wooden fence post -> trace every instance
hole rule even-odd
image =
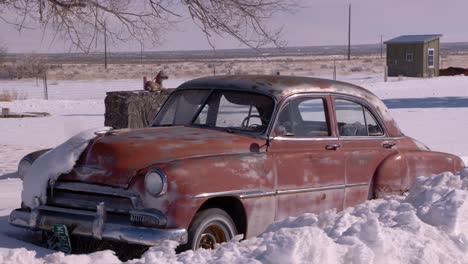
[[[334,64],[333,68],[334,66],[333,75],[333,80],[336,80],[337,76],[336,62],[334,59]]]
[[[44,77],[43,81],[44,91],[44,99],[47,100],[48,100],[48,93],[47,78],[47,71],[44,71]]]
[[[4,108],[0,109],[3,111],[1,111],[2,117],[8,117],[9,113],[9,108]]]
[[[384,81],[387,82],[388,80],[388,67],[386,64],[384,71]]]

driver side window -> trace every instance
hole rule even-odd
[[[323,98],[300,98],[291,101],[283,108],[280,114],[275,128],[276,134],[285,136],[308,137],[325,137],[330,136],[329,124],[326,113],[325,102]]]

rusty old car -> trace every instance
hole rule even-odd
[[[240,234],[247,238],[259,234],[275,221],[308,212],[317,213],[332,209],[339,211],[373,198],[405,193],[417,176],[459,171],[465,166],[458,156],[432,151],[422,143],[402,133],[382,101],[366,89],[347,83],[314,78],[279,76],[222,76],[196,79],[182,84],[170,95],[150,126],[142,129],[121,129],[100,133],[91,141],[71,172],[60,176],[50,192],[46,203],[33,210],[25,206],[12,212],[9,221],[13,225],[35,230],[51,231],[55,225],[66,225],[70,236],[80,236],[147,246],[153,246],[164,240],[176,240],[186,249],[211,248]],[[36,153],[23,160],[24,171],[40,153]]]

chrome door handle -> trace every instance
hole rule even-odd
[[[342,146],[339,144],[329,144],[331,145],[326,145],[325,149],[328,150],[336,150],[340,148]]]
[[[391,141],[386,141],[382,143],[382,147],[389,149],[393,148],[396,144],[395,142]]]

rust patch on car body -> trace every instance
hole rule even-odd
[[[85,175],[77,169],[68,174],[61,176],[62,180],[84,181],[92,183],[103,184],[127,188],[130,181],[140,171],[152,166],[178,160],[208,156],[219,156],[236,154],[249,153],[253,142],[264,146],[265,140],[242,135],[212,130],[189,127],[157,127],[131,130],[127,129],[114,131],[107,135],[95,139],[84,152],[77,163],[75,168],[82,168],[83,166],[101,168]]]

